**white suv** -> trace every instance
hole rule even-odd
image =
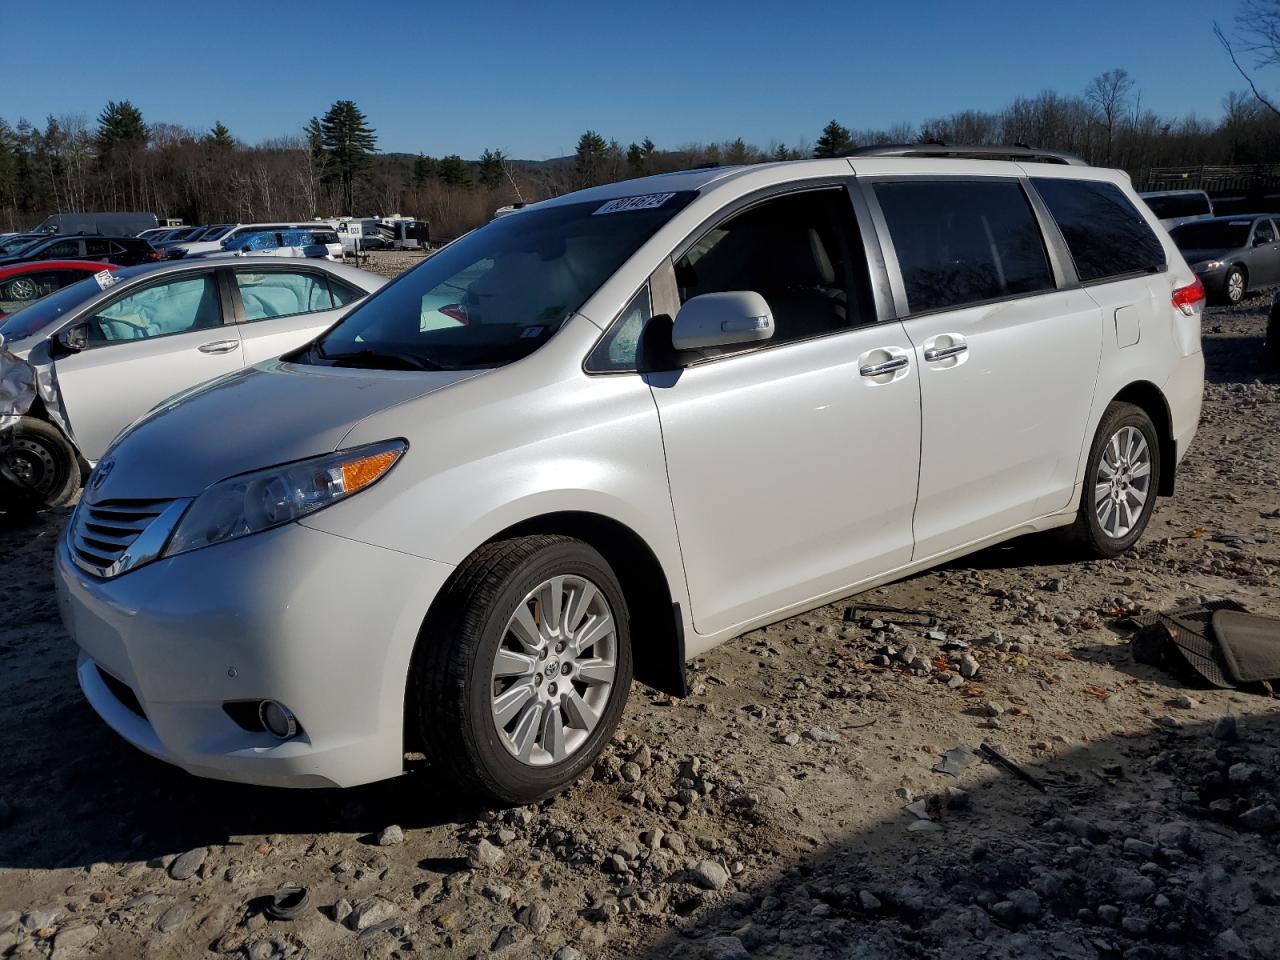
[[[224,379],[135,424],[98,465],[56,555],[62,615],[80,647],[79,682],[96,711],[133,745],[199,775],[283,786],[348,786],[400,774],[406,751],[426,751],[439,778],[507,802],[529,801],[561,788],[585,770],[613,732],[634,678],[680,695],[685,661],[740,633],[1021,534],[1067,526],[1093,554],[1116,555],[1138,539],[1196,430],[1202,392],[1201,285],[1122,174],[1027,150],[968,151],[965,159],[910,147],[831,159],[692,171],[599,187],[526,207],[465,236],[370,297],[308,347]]]

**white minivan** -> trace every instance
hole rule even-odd
[[[78,680],[96,712],[134,746],[199,775],[280,786],[349,786],[401,774],[406,752],[423,751],[441,780],[510,803],[545,797],[579,776],[610,738],[634,679],[682,695],[685,661],[740,633],[1021,534],[1067,526],[1093,555],[1114,556],[1137,541],[1195,433],[1203,388],[1202,287],[1122,173],[1031,150],[912,147],[858,152],[848,157],[689,171],[598,187],[524,207],[461,238],[370,297],[308,346],[227,377],[136,422],[99,464],[56,552],[61,615],[80,649]]]

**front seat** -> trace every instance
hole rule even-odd
[[[819,232],[813,227],[798,226],[782,234],[761,251],[756,273],[761,279],[759,290],[773,313],[778,338],[788,340],[815,337],[846,326],[848,321],[848,294],[836,283],[836,273]]]

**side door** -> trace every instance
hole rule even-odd
[[[78,317],[76,322],[85,324],[88,346],[79,352],[59,357],[54,365],[58,386],[74,439],[87,459],[97,461],[116,434],[139,416],[180,391],[242,367],[241,344],[216,273],[213,268],[167,275],[158,281],[132,286],[118,297],[96,304],[89,315]]]
[[[646,374],[660,415],[672,500],[697,632],[711,635],[820,598],[908,563],[912,548],[911,518],[918,474],[920,416],[917,374],[906,333],[898,322],[879,320],[868,276],[868,258],[845,182],[758,198],[700,231],[675,252],[668,312],[700,293],[753,289],[767,300],[776,326],[772,340],[715,356],[691,357],[676,370]]]
[[[1102,341],[1102,319],[1097,305],[1083,289],[1059,289],[1059,280],[1067,280],[1056,252],[1047,245],[1032,197],[1018,177],[921,177],[877,178],[867,185],[873,215],[887,236],[889,275],[920,378],[922,425],[919,493],[914,515],[915,557],[918,561],[999,533],[1069,504],[1081,446],[1092,403]]]
[[[53,260],[68,260],[83,259],[82,241],[73,237],[50,244],[35,254],[32,259]]]
[[[1280,280],[1280,249],[1275,228],[1270,218],[1260,218],[1255,221],[1252,231],[1248,256],[1248,263],[1250,274],[1250,286],[1254,288],[1275,283]]]
[[[244,347],[245,364],[250,365],[278,356],[305,344],[331,325],[364,293],[317,269],[293,265],[278,267],[227,267],[235,311]]]

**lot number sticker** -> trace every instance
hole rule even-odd
[[[101,289],[105,290],[118,281],[109,270],[104,270],[94,274],[94,278]]]
[[[674,193],[662,193],[621,198],[610,201],[602,205],[593,215],[617,213],[656,208],[661,206],[675,195]]]

